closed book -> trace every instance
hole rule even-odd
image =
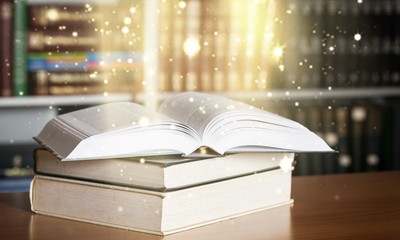
[[[27,33],[28,35],[28,45],[27,47],[30,52],[40,52],[44,51],[49,52],[84,51],[98,51],[102,50],[101,45],[100,47],[101,34],[96,32],[93,30],[76,30],[76,29],[60,31],[59,29],[48,29],[44,30],[31,30]]]
[[[200,90],[200,81],[199,54],[201,46],[200,40],[201,28],[200,30],[201,22],[201,7],[202,1],[198,0],[192,0],[187,2],[185,18],[185,39],[183,47],[185,54],[186,65],[185,88],[186,91],[191,91]]]
[[[217,157],[217,156],[201,154],[195,157],[186,157],[160,156],[149,158],[100,159],[91,161],[70,161],[66,162],[62,161],[49,151],[44,149],[36,149],[34,156],[34,170],[37,174],[58,176],[79,179],[130,186],[141,188],[156,189],[160,191],[164,191],[229,179],[241,176],[249,175],[264,171],[281,168],[291,169],[294,153],[240,153]]]
[[[320,108],[316,106],[313,106],[308,109],[308,122],[310,130],[317,134],[319,136],[323,137],[322,133],[321,124],[322,117]],[[324,173],[324,158],[322,158],[321,154],[317,153],[311,153],[310,156],[311,170],[311,174],[316,175],[320,175]]]
[[[366,122],[368,117],[368,113],[365,105],[354,105],[351,109],[351,150],[353,169],[354,172],[358,172],[365,171],[366,167]]]
[[[323,138],[332,149],[337,149],[338,145],[338,134],[336,128],[335,118],[336,108],[334,107],[328,107],[324,109],[323,108],[322,117],[322,134]],[[325,175],[326,174],[330,174],[337,173],[338,171],[338,167],[337,154],[335,153],[331,153],[324,156],[324,160],[323,165]]]
[[[10,1],[0,1],[0,37],[1,41],[0,52],[0,69],[1,73],[0,78],[0,96],[12,96],[13,92],[12,91],[13,80],[12,75],[13,55],[12,51],[13,41],[13,1],[9,0]]]
[[[26,42],[27,16],[26,8],[27,4],[27,0],[15,0],[14,3],[13,26],[14,39],[13,50],[13,87],[13,96],[23,96],[27,95],[27,83],[26,60],[27,56],[26,55],[27,46]]]
[[[38,71],[33,71],[28,73],[29,85],[29,95],[54,95],[77,94],[93,94],[116,93],[128,93],[132,91],[136,80],[133,73],[121,71],[110,72],[98,71],[49,71],[42,70]]]
[[[383,113],[382,106],[371,106],[373,105],[367,107],[368,116],[366,120],[366,135],[365,133],[366,141],[366,160],[365,158],[366,166],[366,171],[376,171],[380,169],[383,164],[382,162],[383,136],[383,131],[382,133],[383,125]]]
[[[335,109],[335,116],[337,132],[338,136],[337,149],[339,154],[337,159],[338,163],[338,173],[346,173],[351,172],[352,162],[352,158],[350,150],[351,134],[350,136],[351,126],[350,115],[350,111],[349,107],[340,106]]]
[[[225,220],[239,216],[291,203],[291,171],[286,172],[279,169],[251,175],[169,192],[160,192],[106,184],[37,175],[33,179],[31,186],[31,207],[34,212],[41,214],[114,227],[151,233],[161,235],[165,235]]]
[[[171,25],[171,35],[172,33],[171,40],[172,44],[171,49],[171,53],[172,53],[170,58],[172,63],[171,66],[171,90],[174,92],[182,92],[185,88],[185,75],[186,67],[184,54],[183,47],[185,39],[184,40],[185,34],[185,13],[179,5],[180,1],[174,0],[173,3],[175,10],[173,10],[171,16],[174,20]]]
[[[30,3],[28,6],[28,12],[31,19],[28,24],[30,29],[38,29],[55,28],[66,27],[66,28],[79,26],[80,28],[84,28],[93,24],[94,20],[103,21],[107,18],[105,12],[100,11],[101,4],[107,6],[107,5],[112,6],[111,4],[101,3],[90,4],[84,3],[69,3],[66,1],[62,1],[58,3],[54,1],[48,3]]]
[[[171,78],[172,62],[171,64],[172,48],[173,44],[172,39],[173,31],[172,33],[173,20],[172,16],[173,6],[173,1],[165,1],[159,3],[160,12],[159,13],[159,24],[158,22],[159,30],[159,48],[158,63],[159,69],[157,85],[158,85],[158,91],[162,93],[164,92],[168,92],[172,90],[171,85]]]

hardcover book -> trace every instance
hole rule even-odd
[[[142,158],[128,158],[98,159],[98,161],[62,161],[49,151],[45,149],[35,149],[34,158],[34,170],[36,174],[72,178],[96,182],[114,184],[155,190],[164,192],[197,185],[230,179],[243,176],[250,175],[265,171],[277,169],[281,168],[287,171],[291,170],[294,157],[294,153],[240,153],[221,156],[217,156],[199,152],[197,156],[185,157],[161,156]]]
[[[178,190],[165,192],[151,191],[137,188],[60,178],[40,175],[36,175],[31,185],[31,206],[33,211],[41,214],[126,229],[162,235],[169,234],[263,210],[292,203],[291,194],[291,171],[285,172],[281,168],[250,175]]]

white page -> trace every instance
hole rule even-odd
[[[164,101],[159,108],[159,112],[190,126],[199,132],[202,137],[208,124],[212,125],[219,121],[227,120],[228,122],[232,122],[242,118],[255,119],[255,118],[281,125],[283,125],[297,128],[302,127],[298,123],[283,117],[241,102],[215,95],[211,95],[195,92],[187,92],[169,98]],[[235,116],[235,118],[227,118],[230,116]]]
[[[169,98],[164,101],[159,108],[159,112],[165,115],[175,119],[194,128],[202,136],[208,122],[217,116],[225,112],[237,109],[247,109],[252,107],[246,104],[229,99],[221,97],[194,92],[187,92]]]
[[[178,123],[174,120],[160,114],[153,112],[138,104],[129,102],[119,102],[115,103],[111,103],[88,108],[61,115],[58,118],[66,124],[72,126],[82,132],[90,136],[128,128],[142,128],[149,125],[165,123],[172,124]]]

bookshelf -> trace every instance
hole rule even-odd
[[[78,106],[82,105],[84,106],[104,103],[116,101],[132,101],[132,95],[127,93],[120,93],[122,94],[100,95],[101,94],[93,95],[82,95],[60,96],[39,96],[13,97],[6,97],[0,98],[0,108],[7,108],[30,107],[46,107],[51,108],[59,106]]]
[[[398,66],[400,51],[400,33],[397,26],[400,0],[384,1],[309,0],[305,1],[298,0],[236,1],[230,0],[206,1],[190,0],[169,0],[129,1],[113,0],[91,0],[85,2],[96,9],[96,5],[113,6],[119,3],[124,4],[123,10],[111,11],[112,15],[102,22],[103,27],[94,27],[104,34],[98,41],[104,48],[119,46],[119,50],[130,52],[129,59],[124,59],[132,65],[121,65],[124,71],[118,75],[97,74],[96,82],[109,77],[136,80],[127,87],[115,92],[100,91],[71,94],[31,94],[23,97],[7,96],[0,97],[0,112],[10,117],[0,123],[8,128],[15,128],[13,120],[25,113],[25,118],[36,119],[39,111],[50,117],[60,112],[111,101],[136,101],[154,109],[160,101],[179,91],[206,91],[238,99],[300,121],[320,134],[330,136],[340,140],[342,127],[347,134],[349,149],[342,149],[348,155],[357,145],[351,137],[358,125],[367,133],[370,116],[379,114],[380,118],[373,128],[381,130],[378,158],[399,159],[400,155],[392,143],[399,140],[400,72]],[[54,52],[53,57],[65,54],[58,63],[68,62],[72,59],[92,59],[80,51],[75,55],[71,49],[65,50],[61,44]],[[33,127],[21,121],[17,124],[25,134],[25,140],[18,141],[23,145],[33,144],[31,138],[47,118]],[[82,5],[80,1],[51,0],[27,0],[28,6],[40,6],[44,4],[61,7],[67,4]],[[36,51],[27,67],[38,76],[42,76],[41,67],[43,52]],[[326,110],[334,111],[333,117],[334,129],[329,131],[324,118]],[[380,163],[376,170],[400,168],[398,162]],[[44,32],[45,28],[28,16],[31,26],[35,24],[37,32]],[[48,80],[52,73],[55,79],[64,79],[63,71],[50,73],[46,70]],[[344,110],[346,119],[344,125],[339,126],[338,114]],[[67,20],[58,24],[62,32],[72,26]],[[352,113],[366,116],[355,124],[352,120]],[[111,40],[107,34],[113,31],[122,32],[124,37],[120,39],[113,33]],[[84,7],[82,17],[97,13]],[[76,31],[96,25],[92,23],[85,24],[81,25]],[[368,141],[363,140],[361,149],[367,149]],[[316,108],[317,120],[309,118]],[[11,138],[11,134],[2,140],[3,145]],[[76,65],[87,63],[74,60]],[[383,125],[392,131],[383,131]],[[90,53],[96,53],[96,48],[92,48]],[[362,153],[362,158],[366,158],[367,153]],[[94,60],[99,56],[91,54]]]
[[[266,101],[273,100],[271,101],[288,100],[329,100],[333,99],[337,100],[368,99],[376,99],[395,98],[400,97],[400,87],[394,87],[370,88],[364,87],[366,88],[338,88],[333,90],[319,89],[293,90],[274,90],[262,92],[258,91],[248,91],[226,92],[220,94],[227,97],[233,98],[247,102],[262,101]],[[174,94],[173,92],[159,92],[157,98],[160,101]],[[145,102],[145,98],[143,94],[138,94],[134,97],[134,101],[141,102]]]

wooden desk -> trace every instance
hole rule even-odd
[[[347,239],[400,239],[400,171],[396,172],[365,173],[342,175],[302,177],[294,177],[293,182],[293,191],[294,205],[277,208],[253,214],[164,237],[117,229],[44,216],[34,214],[30,212],[28,193],[10,193],[0,194],[0,239],[97,239],[136,239],[168,239],[172,240],[187,239],[247,239]]]

